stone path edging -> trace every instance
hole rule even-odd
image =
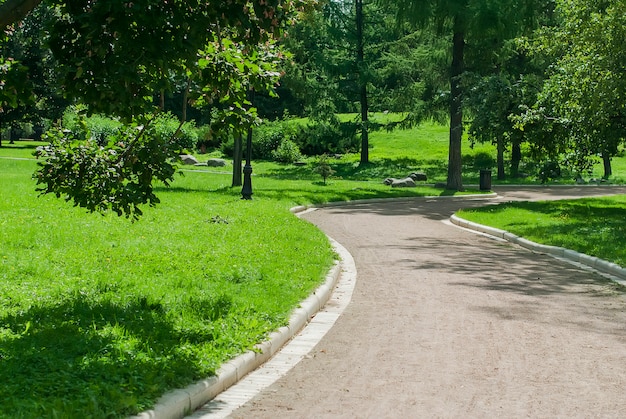
[[[450,221],[457,226],[480,232],[521,246],[532,251],[543,253],[572,262],[581,264],[612,276],[612,280],[622,285],[626,286],[626,269],[614,263],[569,249],[560,247],[536,243],[507,231],[483,225],[466,220],[454,214],[450,217]]]

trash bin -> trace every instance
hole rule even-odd
[[[492,174],[491,170],[480,170],[479,187],[480,191],[490,191],[491,189],[491,178]]]

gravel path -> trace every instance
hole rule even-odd
[[[351,303],[333,327],[303,362],[232,415],[236,418],[337,418],[484,417],[626,417],[626,294],[616,292],[614,285],[599,276],[546,256],[460,229],[443,222],[458,208],[485,204],[485,200],[437,199],[416,199],[409,202],[391,201],[320,209],[304,216],[348,249],[356,262],[358,277]],[[516,191],[497,188],[501,201],[516,199],[554,199],[575,196],[626,192],[623,188],[521,188]]]

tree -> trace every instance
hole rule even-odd
[[[359,89],[359,96],[361,120],[361,147],[360,164],[365,164],[369,163],[369,119],[368,114],[369,110],[368,103],[367,82],[365,66],[364,43],[364,25],[363,0],[355,0],[356,39],[356,64]]]
[[[39,7],[30,14],[18,25],[11,32],[11,36],[2,43],[2,54],[17,63],[22,69],[21,77],[28,88],[23,90],[17,97],[17,101],[10,106],[0,106],[0,115],[4,124],[16,126],[21,123],[28,123],[32,124],[38,139],[39,138],[47,122],[57,120],[69,103],[62,96],[59,82],[53,69],[57,67],[56,62],[45,45],[45,34],[46,26],[54,17],[52,9]],[[9,82],[9,86],[16,84]]]
[[[51,0],[45,5],[54,9],[56,18],[49,32],[49,45],[58,65],[66,95],[87,105],[88,112],[118,116],[135,127],[109,145],[110,153],[104,157],[86,133],[81,140],[87,149],[75,149],[74,139],[60,137],[58,132],[52,133],[53,145],[41,150],[40,156],[45,159],[36,175],[42,192],[56,194],[90,210],[101,210],[112,205],[128,217],[137,215],[137,204],[158,202],[152,193],[152,180],[170,181],[173,174],[169,160],[176,150],[166,148],[154,154],[158,159],[149,159],[148,167],[138,164],[150,149],[164,145],[149,138],[151,121],[158,112],[153,103],[154,92],[168,92],[173,90],[171,75],[184,75],[193,80],[197,93],[189,98],[199,103],[229,103],[217,124],[226,129],[234,127],[244,130],[257,119],[245,98],[249,88],[264,90],[272,86],[277,77],[276,60],[261,65],[265,56],[279,57],[279,53],[273,50],[272,42],[292,20],[297,9],[307,4],[299,0],[269,0],[251,3],[246,0],[191,2],[180,0],[139,0],[131,2],[113,2],[101,0],[83,0],[73,1]],[[10,0],[0,5],[0,11],[11,10],[13,18],[5,20],[10,24],[23,15],[32,2]],[[76,167],[84,168],[82,183],[72,182],[68,177]],[[6,87],[6,81],[3,91],[15,91],[15,86]],[[123,189],[133,191],[120,195],[116,192]],[[107,187],[91,187],[97,182]]]
[[[467,41],[485,39],[498,34],[498,38],[503,39],[502,34],[509,33],[514,34],[516,29],[533,17],[534,0],[503,4],[502,2],[485,2],[481,0],[400,0],[398,15],[399,19],[406,20],[423,27],[432,27],[442,34],[451,35],[451,63],[449,69],[449,109],[450,127],[447,189],[462,190],[462,165],[461,142],[463,130],[463,97],[464,93],[462,79],[465,69],[465,57]]]
[[[440,42],[428,33],[417,32],[407,25],[397,26],[396,21],[396,6],[394,2],[381,4],[375,1],[335,0],[325,0],[294,27],[289,30],[289,36],[281,42],[292,55],[285,65],[285,74],[281,80],[281,85],[304,103],[305,115],[319,123],[333,127],[335,132],[360,132],[362,137],[360,143],[361,163],[369,162],[369,131],[382,128],[380,124],[370,120],[369,113],[389,111],[408,113],[407,121],[415,122],[437,107],[426,106],[427,100],[439,97],[439,71],[432,71],[442,56]],[[356,120],[340,123],[335,117],[335,113],[358,113]],[[320,152],[333,151],[329,149]]]
[[[0,29],[4,29],[10,25],[16,23],[24,18],[36,7],[41,3],[41,0],[7,0],[0,4]]]
[[[624,49],[626,42],[626,0],[593,1],[561,0],[557,2],[558,26],[542,29],[535,48],[556,57],[551,67],[537,106],[546,109],[548,114],[565,126],[569,135],[563,138],[568,144],[563,147],[569,150],[565,161],[581,173],[590,168],[590,159],[600,155],[604,166],[604,177],[608,178],[612,173],[610,160],[617,152],[619,144],[626,138],[626,53]]]

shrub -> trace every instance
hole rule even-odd
[[[221,151],[224,155],[232,158],[234,154],[234,138],[230,135],[227,140],[221,143],[220,149]]]
[[[289,120],[274,121],[266,122],[253,130],[252,157],[256,159],[262,159],[269,160],[274,158],[272,153],[277,150],[284,140],[294,141],[299,130],[299,123]]]
[[[210,125],[205,125],[196,128],[198,139],[196,143],[196,147],[201,153],[205,153],[209,150],[219,149],[222,144],[222,138],[214,134],[212,129]]]
[[[494,157],[490,154],[486,152],[479,152],[471,156],[468,154],[463,156],[463,163],[467,168],[476,170],[487,169],[491,169],[496,166],[496,161]]]
[[[280,127],[272,126],[267,129],[260,131],[253,140],[252,154],[253,158],[269,160],[274,158],[273,154],[280,146],[286,138],[283,130]]]
[[[332,168],[328,162],[328,156],[325,154],[319,157],[317,162],[317,166],[313,170],[322,176],[324,185],[326,185],[326,181],[328,177],[332,176],[335,172]]]
[[[99,115],[94,115],[86,119],[86,123],[87,127],[90,132],[92,137],[99,146],[105,146],[111,137],[115,136],[119,131],[122,125],[119,121]]]
[[[159,115],[156,120],[152,122],[152,130],[159,140],[166,141],[170,147],[180,153],[194,149],[198,141],[198,135],[194,121],[184,123],[176,135],[177,130],[180,125],[179,119],[172,114],[168,113]]]
[[[274,160],[283,163],[292,163],[297,161],[301,159],[302,155],[296,143],[292,141],[287,139],[288,140],[283,140],[276,150],[272,152],[272,156]]]
[[[304,154],[309,155],[321,155],[327,153],[344,153],[355,152],[359,150],[360,144],[356,135],[357,129],[357,125],[352,122],[341,123],[337,122],[320,121],[316,121],[300,129],[295,140]]]

